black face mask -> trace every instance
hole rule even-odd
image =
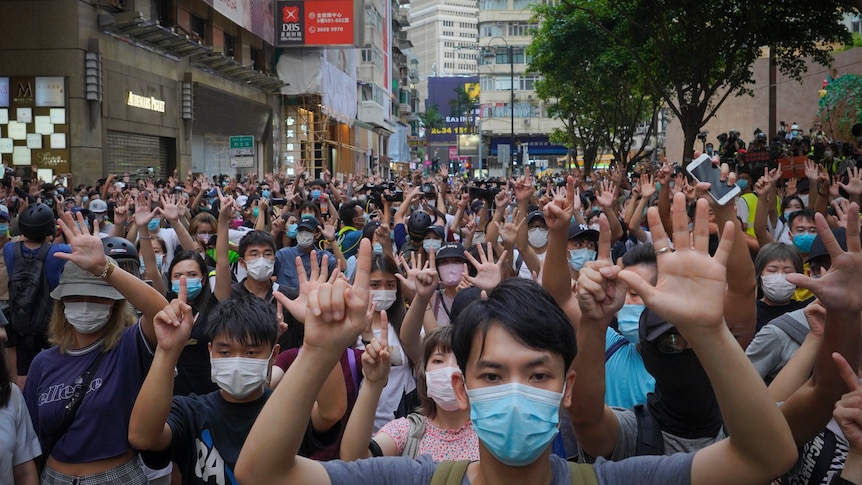
[[[661,353],[655,343],[642,339],[640,349],[646,370],[656,379],[655,392],[649,394],[647,403],[650,413],[658,422],[662,430],[677,436],[690,439],[716,436],[722,425],[720,411],[715,395],[708,378],[693,350],[688,349],[676,354]]]

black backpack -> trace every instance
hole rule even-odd
[[[11,328],[24,340],[26,345],[30,345],[40,337],[44,338],[52,312],[52,307],[50,299],[50,290],[45,269],[45,261],[51,247],[51,243],[44,243],[34,257],[24,256],[22,250],[23,242],[16,242],[13,247],[14,265],[14,270],[9,276],[8,282],[10,319]]]

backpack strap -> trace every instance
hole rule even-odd
[[[664,439],[659,424],[651,415],[645,405],[639,404],[634,407],[638,428],[635,456],[654,455],[665,455]]]
[[[418,413],[410,413],[407,417],[410,424],[406,443],[403,451],[402,456],[411,458],[415,458],[418,452],[419,445],[421,440],[424,435],[424,430],[425,426],[424,417]]]
[[[461,461],[444,461],[439,463],[436,468],[429,485],[460,485],[466,473],[467,468],[470,463],[469,459]]]
[[[44,262],[47,257],[52,245],[49,243],[43,243],[36,255],[35,254],[34,258]],[[23,245],[23,242],[20,243]]]
[[[606,349],[605,356],[605,362],[609,361],[609,360],[614,354],[628,343],[628,339],[617,334],[617,339],[610,347]]]
[[[519,252],[517,259],[516,257],[515,266],[515,273],[516,275],[520,274],[520,270],[524,262],[523,258],[521,253]]]
[[[592,464],[571,462],[568,462],[570,471],[572,485],[598,485],[599,483],[595,470]]]
[[[783,331],[793,339],[796,343],[801,345],[809,332],[809,329],[788,313],[774,319],[770,323]]]

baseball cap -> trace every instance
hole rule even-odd
[[[810,263],[813,260],[819,257],[825,256],[829,257],[829,253],[826,248],[821,236],[818,234],[812,243],[806,262]],[[842,227],[831,229],[831,230],[835,238],[842,250],[847,251],[846,233],[846,229]],[[862,235],[860,235],[860,240],[862,240]]]
[[[440,239],[444,239],[445,241],[445,233],[444,228],[438,225],[430,225],[424,232],[423,236],[428,234],[428,232],[432,232],[437,235]]]
[[[526,220],[528,224],[532,222],[532,221],[537,218],[541,218],[544,222],[544,215],[542,211],[540,210],[534,210],[527,215],[527,219]]]
[[[642,312],[639,322],[639,335],[641,340],[652,341],[675,327],[647,308]]]
[[[298,222],[297,226],[297,230],[302,230],[302,229],[310,231],[315,232],[319,230],[320,222],[315,217],[308,218],[302,219]]]
[[[584,224],[571,224],[568,233],[568,240],[579,238],[586,239],[592,241],[597,241],[599,237],[599,231],[592,229],[588,226]]]
[[[89,210],[94,213],[100,213],[107,212],[108,208],[107,204],[104,200],[100,199],[95,199],[89,202]]]
[[[440,246],[440,247],[436,252],[436,260],[439,261],[443,259],[458,259],[458,260],[466,263],[468,261],[464,254],[466,249],[461,243],[447,243]]]

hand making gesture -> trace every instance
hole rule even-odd
[[[624,303],[627,291],[626,285],[618,276],[621,268],[612,263],[610,249],[610,229],[606,217],[603,213],[599,218],[599,235],[597,260],[585,263],[578,276],[577,293],[578,303],[582,313],[582,321],[590,320],[607,324],[612,320]]]
[[[318,264],[317,252],[313,249],[310,255],[310,274],[306,273],[302,260],[298,255],[295,259],[295,263],[299,285],[299,289],[298,296],[292,300],[283,295],[279,292],[273,292],[273,294],[283,307],[287,309],[296,320],[304,323],[306,319],[307,313],[308,297],[325,283],[333,283],[338,276],[339,272],[337,268],[332,275],[328,275],[328,270],[329,254],[324,254],[320,260],[320,264]]]
[[[386,311],[379,311],[379,337],[373,337],[369,344],[365,345],[365,351],[362,357],[362,370],[365,382],[371,385],[376,385],[385,386],[388,378],[391,366],[390,359],[390,352],[388,344],[389,323]],[[372,311],[376,311],[376,304],[375,307]],[[374,320],[369,317],[369,321]]]
[[[466,281],[472,285],[482,290],[491,291],[502,281],[503,267],[505,262],[506,250],[504,250],[496,262],[494,262],[493,255],[492,242],[487,242],[487,250],[483,250],[482,244],[477,245],[479,256],[478,262],[468,251],[464,251],[465,256],[477,271],[476,277],[470,277],[465,266],[463,276]]]
[[[187,280],[185,276],[181,276],[178,297],[172,301],[163,310],[156,314],[153,320],[157,341],[157,351],[163,351],[175,357],[184,349],[194,324],[194,313],[191,306],[187,304]]]
[[[72,248],[72,253],[56,252],[54,256],[64,260],[73,262],[82,269],[96,275],[100,274],[106,267],[107,261],[101,239],[98,235],[98,221],[94,220],[94,235],[89,232],[83,215],[80,211],[74,216],[69,212],[65,212],[57,221],[66,241]]]

